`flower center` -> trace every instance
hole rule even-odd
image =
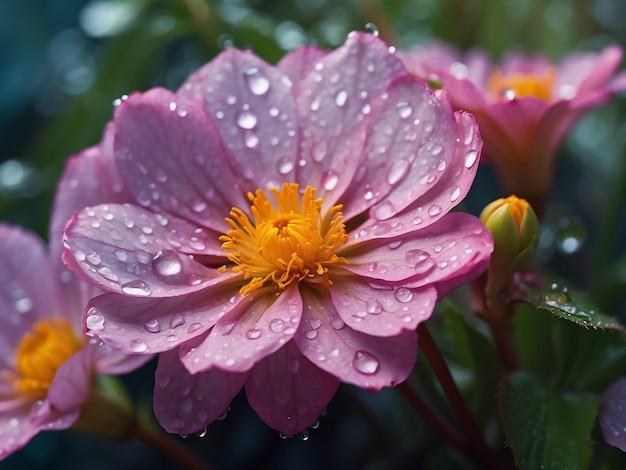
[[[498,69],[495,69],[488,79],[487,87],[490,92],[496,99],[507,101],[517,98],[530,97],[535,97],[546,101],[550,101],[551,92],[556,72],[554,67],[548,67],[542,75],[535,73],[513,73],[505,75]]]
[[[243,272],[245,280],[249,281],[239,290],[243,296],[273,282],[281,291],[293,281],[321,279],[332,284],[327,274],[330,265],[338,263],[348,263],[346,259],[336,255],[335,251],[347,241],[341,205],[334,206],[322,217],[321,211],[323,203],[321,198],[315,198],[315,189],[308,185],[301,197],[299,193],[299,185],[295,183],[284,183],[281,189],[272,188],[268,190],[274,195],[275,203],[270,202],[266,194],[259,189],[254,193],[248,193],[253,221],[239,208],[234,207],[226,221],[234,228],[219,238],[223,242],[222,248],[228,252],[227,258],[233,263],[232,270],[236,272]],[[225,271],[227,266],[222,266],[221,270]]]
[[[15,371],[4,371],[3,375],[6,381],[12,384],[21,395],[33,395],[37,399],[44,398],[51,383],[57,371],[61,365],[82,347],[81,341],[76,337],[67,320],[60,318],[46,318],[34,323],[32,331],[25,334],[16,349],[15,360]]]

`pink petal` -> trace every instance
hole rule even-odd
[[[0,313],[0,369],[13,366],[14,349],[26,333],[30,331],[33,323],[42,317],[66,313],[60,309],[60,298],[53,279],[45,247],[42,240],[32,233],[0,222],[0,261]]]
[[[378,220],[385,220],[394,216],[431,188],[445,174],[445,170],[456,151],[457,126],[452,109],[446,101],[439,99],[425,83],[408,74],[397,79],[387,88],[383,99],[374,103],[368,122],[367,139],[357,176],[341,199],[345,209],[344,216],[348,219],[361,213],[371,207],[369,215]]]
[[[333,205],[352,179],[359,165],[365,137],[365,128],[362,124],[369,111],[372,100],[386,88],[394,77],[407,73],[403,64],[394,54],[390,53],[383,42],[369,34],[352,33],[343,46],[321,58],[307,78],[301,83],[297,100],[299,118],[304,131],[300,148],[300,158],[296,180],[304,185],[312,185],[318,189],[318,195],[324,198],[328,205]]]
[[[51,407],[60,412],[70,412],[81,408],[86,401],[90,392],[93,377],[95,361],[95,345],[88,344],[77,352],[62,364],[57,371],[48,391],[48,400]]]
[[[324,410],[338,388],[339,379],[321,370],[302,355],[292,340],[281,348],[254,366],[245,384],[246,393],[250,404],[266,424],[286,435],[294,435],[304,430],[316,420]]]
[[[190,374],[180,362],[178,351],[174,350],[160,354],[155,376],[154,403],[154,410],[156,417],[165,430],[172,433],[187,434],[198,432],[223,414],[234,397],[241,388],[248,374],[244,373],[240,374],[213,369],[196,374]]]
[[[65,252],[64,261],[73,272],[97,284],[107,290],[134,296],[165,297],[171,295],[180,295],[200,290],[205,287],[226,280],[230,275],[217,273],[216,269],[209,268],[189,255],[216,255],[217,266],[225,261],[219,241],[214,233],[172,216],[167,217],[148,211],[137,206],[111,204],[88,208],[76,214],[66,228],[64,235]]]
[[[141,367],[151,360],[153,356],[149,354],[127,354],[99,341],[94,346],[96,349],[96,358],[95,369],[98,374],[111,375],[117,375],[129,373]]]
[[[432,287],[417,289],[383,283],[368,282],[364,279],[353,276],[343,276],[333,278],[334,282],[330,292],[334,306],[343,321],[354,330],[374,336],[395,336],[406,330],[415,330],[418,324],[429,318],[437,300],[437,290]],[[308,334],[313,335],[315,330],[311,330]]]
[[[231,48],[223,52],[206,66],[205,75],[204,110],[211,118],[222,136],[229,155],[229,163],[240,180],[245,181],[244,191],[253,191],[279,185],[283,182],[293,182],[298,144],[298,129],[291,81],[282,71],[269,65],[248,51],[241,51]]]
[[[469,272],[478,275],[488,262],[493,249],[493,239],[490,233],[476,217],[466,213],[454,212],[446,215],[436,223],[424,229],[416,231],[408,236],[392,240],[371,240],[339,254],[348,258],[351,263],[343,268],[365,279],[378,280],[383,283],[401,283],[414,288],[435,284],[453,282],[455,278]]]
[[[289,52],[283,57],[277,65],[277,68],[281,71],[298,87],[298,83],[304,79],[308,73],[312,71],[314,66],[327,52],[314,46],[303,46]]]
[[[25,414],[0,414],[0,460],[3,460],[18,450],[24,447],[40,431],[40,427],[30,422]]]
[[[315,292],[311,289],[301,288],[305,308],[303,312],[301,325],[296,333],[294,340],[301,353],[318,367],[337,377],[343,382],[350,383],[376,392],[385,386],[393,386],[406,380],[416,360],[417,344],[417,336],[415,331],[404,331],[399,335],[388,337],[371,336],[354,330],[344,323],[335,308],[327,291]],[[317,331],[316,335],[310,334],[311,330]]]
[[[116,162],[127,186],[139,204],[148,207],[157,212],[178,216],[202,225],[209,221],[212,228],[221,233],[231,228],[224,220],[233,206],[246,206],[246,202],[229,167],[220,137],[211,121],[197,105],[180,99],[171,92],[161,89],[153,89],[143,94],[133,94],[116,109],[114,121],[115,127],[114,154]]]
[[[169,350],[205,332],[214,325],[217,319],[236,306],[241,299],[236,296],[236,290],[233,285],[220,285],[192,294],[160,299],[146,298],[142,299],[116,294],[105,294],[90,301],[84,319],[84,327],[87,334],[97,336],[112,347],[130,353],[148,353]]]
[[[605,441],[609,444],[626,452],[626,422],[626,378],[620,378],[615,382],[604,392],[598,414],[598,419]]]
[[[468,192],[473,182],[478,166],[482,143],[475,121],[470,114],[462,112],[455,112],[455,117],[458,126],[457,131],[458,142],[451,159],[443,168],[443,174],[437,183],[433,183],[429,190],[399,214],[385,220],[369,219],[351,233],[350,239],[345,247],[367,240],[395,237],[423,229],[436,222],[447,213],[463,199]],[[427,176],[427,181],[436,181],[435,176]],[[412,188],[404,188],[409,194]],[[384,208],[384,201],[378,205]]]
[[[234,372],[244,372],[249,370],[263,358],[274,352],[293,337],[299,324],[302,311],[302,300],[299,293],[297,283],[293,283],[275,297],[273,289],[257,291],[242,300],[222,317],[218,321],[212,329],[204,342],[198,345],[183,344],[180,349],[180,356],[184,365],[192,374],[214,367]]]
[[[559,67],[555,88],[557,93],[564,88],[563,86],[573,87],[576,96],[578,97],[595,90],[605,87],[614,75],[621,62],[622,56],[622,51],[620,47],[616,46],[610,46],[605,49],[599,54],[590,53],[574,55],[566,59]],[[561,98],[572,98],[571,92],[566,89],[567,95]]]

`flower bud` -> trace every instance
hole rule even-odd
[[[489,270],[489,277],[496,276],[508,281],[514,273],[530,265],[537,250],[540,230],[539,222],[534,211],[527,201],[513,195],[506,198],[502,198],[495,201],[486,206],[480,215],[480,219],[493,234],[495,244]]]

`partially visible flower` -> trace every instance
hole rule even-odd
[[[609,386],[602,396],[600,407],[598,413],[598,421],[605,440],[610,445],[618,448],[624,452],[626,452],[626,420],[626,378],[622,377]]]
[[[558,65],[551,64],[545,57],[528,58],[516,53],[507,54],[499,65],[492,64],[483,52],[475,50],[463,55],[453,48],[440,42],[425,46],[419,46],[400,55],[416,76],[441,82],[447,89],[455,109],[464,109],[474,114],[485,144],[484,161],[494,168],[506,193],[514,193],[529,200],[534,207],[540,211],[552,182],[554,159],[558,146],[581,116],[590,109],[607,103],[615,92],[626,89],[626,74],[615,74],[622,57],[622,50],[616,46],[609,47],[599,54],[591,53],[571,55]]]
[[[72,426],[97,432],[111,438],[123,438],[132,423],[122,417],[132,418],[103,396],[96,387],[96,379],[103,374],[127,373],[145,363],[149,356],[129,356],[84,335],[82,331],[82,314],[88,300],[99,292],[97,288],[82,281],[65,269],[61,261],[61,228],[72,213],[90,202],[95,203],[116,198],[112,194],[121,194],[121,188],[116,192],[108,182],[105,169],[109,164],[101,156],[101,146],[86,150],[70,161],[58,189],[50,230],[50,252],[37,236],[25,230],[5,224],[0,224],[0,337],[0,460],[24,446],[41,430],[67,429]],[[105,408],[107,413],[98,424],[84,416]],[[90,259],[95,259],[97,253],[89,253]]]
[[[487,309],[493,314],[497,314],[493,310],[497,310],[500,303],[516,272],[528,267],[533,261],[538,246],[540,231],[540,226],[535,212],[527,201],[513,195],[506,198],[501,198],[487,205],[481,213],[480,219],[494,236],[494,248],[487,272],[483,275],[484,283],[484,292]],[[487,312],[479,312],[485,316]]]
[[[243,385],[251,405],[266,423],[285,434],[296,434],[314,422],[333,396],[340,381],[375,390],[404,381],[414,366],[417,344],[416,326],[430,317],[437,299],[484,271],[493,247],[492,236],[475,216],[448,212],[469,192],[482,146],[475,122],[469,113],[454,113],[444,96],[436,96],[423,82],[408,74],[401,61],[377,37],[356,33],[338,50],[326,54],[314,48],[297,49],[274,68],[251,53],[230,48],[189,78],[177,93],[156,89],[130,95],[115,111],[113,145],[114,160],[135,203],[102,205],[79,211],[65,228],[65,260],[70,269],[110,292],[92,299],[84,319],[85,331],[127,352],[160,352],[153,403],[157,417],[167,431],[185,434],[198,431],[220,416]]]

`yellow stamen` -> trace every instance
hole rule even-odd
[[[32,395],[34,399],[41,399],[45,397],[57,371],[61,365],[82,347],[81,341],[76,337],[67,320],[60,318],[46,318],[34,323],[32,331],[24,335],[16,350],[15,359],[15,371],[4,371],[3,376],[6,381],[13,384],[19,393],[25,395]]]
[[[488,80],[487,86],[492,96],[499,100],[510,100],[515,98],[530,97],[535,97],[545,101],[549,101],[551,97],[551,92],[556,72],[554,67],[548,67],[542,75],[535,73],[513,73],[505,75],[498,69],[495,69]]]
[[[274,205],[260,188],[254,193],[248,193],[253,221],[239,208],[233,207],[226,221],[234,228],[219,238],[223,249],[229,252],[227,258],[234,263],[231,270],[244,273],[244,279],[248,281],[240,290],[241,295],[246,295],[272,282],[281,290],[294,281],[309,280],[322,277],[328,284],[333,284],[328,277],[329,266],[338,263],[348,264],[346,259],[338,256],[334,252],[347,241],[341,205],[332,206],[322,218],[321,211],[323,202],[321,198],[315,199],[315,189],[308,185],[301,197],[299,193],[299,185],[295,183],[284,183],[281,189],[270,188],[276,201]],[[222,267],[220,271],[225,271],[226,267]]]

